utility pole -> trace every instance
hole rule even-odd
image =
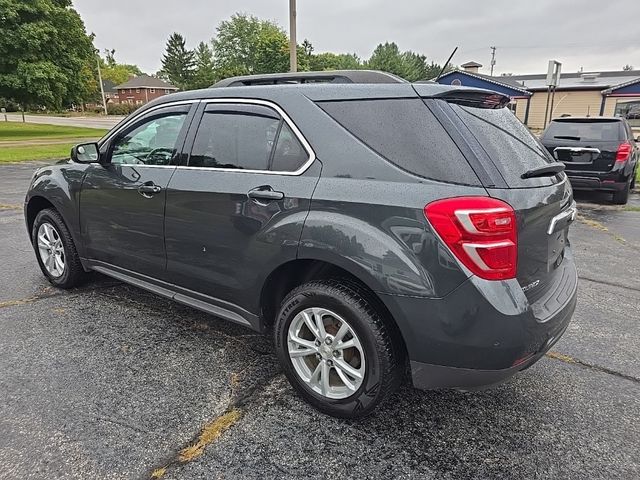
[[[296,18],[297,14],[296,7],[296,0],[289,0],[290,39],[290,45],[289,43],[290,53],[290,72],[297,72],[297,51],[296,28]]]
[[[496,63],[495,58],[496,47],[495,46],[491,46],[490,48],[492,51],[492,56],[490,64],[490,75],[493,76],[494,71],[494,67]]]
[[[108,115],[108,111],[105,98],[104,87],[101,72],[100,62],[100,58],[98,54],[97,56],[97,62],[98,74],[100,86],[102,103],[105,115]]]

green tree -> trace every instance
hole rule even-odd
[[[310,69],[313,71],[336,70],[354,70],[363,68],[362,62],[356,54],[338,54],[327,52],[326,53],[312,54],[309,59],[310,65]]]
[[[403,77],[406,70],[406,60],[395,43],[386,42],[386,43],[378,45],[374,50],[370,58],[367,62],[367,68],[375,70],[379,70],[394,74]]]
[[[105,49],[105,58],[100,60],[103,80],[108,80],[117,85],[124,83],[132,77],[139,76],[143,74],[141,70],[137,65],[129,64],[122,64],[118,63],[115,57],[115,49]]]
[[[266,20],[262,20],[254,16],[240,13],[236,13],[228,20],[222,21],[216,29],[216,35],[212,41],[216,73],[219,78],[241,75],[284,72],[289,70],[289,54],[288,35],[280,26],[273,22]],[[305,53],[306,45],[297,46],[298,56],[298,70],[304,71],[309,69],[308,57]]]
[[[213,53],[211,48],[205,43],[201,42],[194,51],[195,55],[195,70],[188,88],[197,89],[210,87],[216,80],[216,75],[214,67]]]
[[[172,83],[176,86],[182,89],[188,88],[193,75],[195,66],[194,53],[186,48],[186,42],[183,36],[175,32],[168,39],[165,53],[162,59],[162,69]]]
[[[71,104],[81,104],[91,96],[92,87],[87,85],[91,65],[95,64],[95,53],[92,37],[88,35],[81,17],[71,6],[71,0],[41,0],[35,1],[13,0],[0,0],[0,76],[0,97],[16,100],[26,109],[30,107],[41,106],[54,109],[60,109]]]
[[[288,72],[290,65],[288,39],[286,33],[280,30],[264,29],[258,34],[256,46],[254,50],[255,58],[255,63],[252,68],[252,73],[257,74],[273,73]]]
[[[427,80],[437,76],[442,67],[433,62],[428,64],[426,56],[410,51],[401,52],[396,44],[387,42],[383,44],[379,44],[366,64],[368,68],[383,71],[394,74],[407,80],[412,82],[420,80]]]
[[[261,20],[254,16],[240,13],[236,13],[229,20],[221,21],[216,30],[216,35],[212,41],[213,45],[216,69],[220,77],[252,74],[256,73],[257,68],[264,69],[267,61],[263,56],[268,51],[273,52],[278,50],[277,41],[282,38],[287,39],[286,34],[283,29],[271,21]],[[261,37],[263,42],[258,52]],[[278,64],[279,59],[275,59],[273,63]]]
[[[441,69],[441,66],[434,63],[435,62],[428,63],[425,56],[411,51],[407,51],[402,54],[404,65],[404,71],[401,76],[407,80],[412,82],[420,80],[428,80],[437,76]]]

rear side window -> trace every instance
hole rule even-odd
[[[420,99],[385,99],[346,101],[318,102],[319,106],[346,129],[361,141],[388,161],[405,170],[422,177],[450,183],[473,185],[480,185],[480,182],[465,158],[442,126]]]
[[[199,124],[189,160],[189,167],[218,168],[282,172],[296,172],[309,160],[309,155],[291,128],[278,112],[266,106],[249,104],[214,104],[207,107]]]
[[[581,121],[557,120],[551,122],[544,134],[544,139],[553,139],[583,141],[618,141],[624,139],[624,133],[621,121]]]
[[[526,171],[555,162],[543,146],[515,116],[508,108],[494,109],[478,108],[451,104],[451,106],[466,125],[490,157],[509,186],[515,188],[554,183],[554,179],[549,177],[530,179],[522,179],[521,175]]]
[[[256,170],[267,170],[273,142],[281,119],[271,116],[263,115],[253,112],[206,111],[203,116],[195,138],[189,163],[190,166]]]
[[[308,154],[289,126],[286,122],[283,122],[275,145],[271,162],[270,170],[282,172],[293,172],[302,167],[309,158]]]

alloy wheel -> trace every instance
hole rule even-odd
[[[65,255],[63,243],[59,233],[54,226],[46,222],[39,226],[37,234],[37,245],[40,258],[46,270],[52,277],[57,278],[61,277],[64,273],[65,269]]]
[[[340,316],[334,312],[323,308],[306,308],[296,315],[289,326],[287,339],[289,357],[297,374],[310,389],[325,397],[333,399],[344,399],[355,393],[364,381],[366,368],[364,351],[360,341],[353,328]]]

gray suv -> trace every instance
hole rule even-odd
[[[27,227],[41,270],[53,285],[66,289],[77,285],[89,271],[96,271],[258,331],[272,331],[279,360],[294,389],[313,406],[331,415],[348,418],[367,415],[398,386],[408,371],[415,387],[473,389],[501,382],[540,359],[565,331],[576,304],[577,274],[567,235],[576,213],[571,187],[562,168],[506,107],[509,99],[489,91],[432,84],[318,84],[232,86],[173,94],[151,102],[123,121],[97,143],[75,146],[68,160],[36,170],[24,202]]]

